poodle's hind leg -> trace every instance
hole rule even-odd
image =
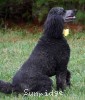
[[[56,73],[56,78],[57,90],[60,91],[61,89],[62,93],[66,87],[66,71],[64,70],[65,71],[60,71]]]
[[[30,83],[31,81],[30,88],[31,86],[31,91],[29,92],[34,92],[43,93],[44,95],[45,92],[49,93],[52,89],[52,81],[48,76],[42,75],[41,76],[37,76],[33,78],[31,78],[31,79]]]
[[[71,74],[69,70],[67,70],[66,81],[67,86],[69,86],[70,88],[71,83],[70,82]]]

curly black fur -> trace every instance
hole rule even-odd
[[[38,43],[34,49],[28,60],[26,61],[15,75],[13,78],[13,79],[12,83],[8,83],[1,81],[0,82],[0,91],[6,93],[11,93],[13,92],[20,93],[24,92],[25,89],[28,89],[28,92],[35,92],[44,93],[45,91],[50,92],[52,88],[52,82],[50,78],[48,78],[56,74],[56,78],[57,90],[61,90],[60,89],[63,91],[65,89],[66,85],[70,85],[70,73],[67,69],[67,67],[70,55],[70,49],[68,44],[66,40],[63,36],[62,31],[63,31],[64,21],[61,15],[58,14],[60,13],[57,13],[56,9],[52,9],[49,13],[45,22],[44,27],[44,31],[43,35],[38,42]],[[56,14],[55,12],[56,10]]]

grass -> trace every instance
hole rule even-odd
[[[42,34],[27,34],[29,33],[23,30],[0,30],[0,80],[9,81],[11,82],[12,80],[12,78],[16,72],[27,58],[28,58],[31,53],[33,49],[37,43],[38,40],[41,35]],[[71,54],[70,61],[68,67],[71,72],[72,76],[71,80],[72,84],[71,88],[69,89],[67,88],[64,94],[60,94],[52,96],[29,96],[19,95],[17,98],[17,96],[13,94],[9,95],[6,95],[2,93],[0,93],[0,100],[85,100],[85,32],[82,32],[77,34],[71,35],[70,34],[67,38],[67,40],[71,48]],[[53,89],[54,91],[56,86],[55,81],[55,77],[52,77],[53,82],[54,86],[53,85]]]

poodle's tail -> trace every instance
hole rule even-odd
[[[0,92],[7,94],[11,94],[13,90],[12,84],[8,82],[5,82],[0,80]]]

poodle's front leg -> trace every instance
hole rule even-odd
[[[64,91],[64,90],[66,87],[66,71],[58,71],[56,74],[56,78],[57,90],[59,91],[60,90]]]
[[[69,86],[71,85],[70,78],[71,78],[71,74],[69,70],[67,70],[66,81],[67,86],[71,87]]]

